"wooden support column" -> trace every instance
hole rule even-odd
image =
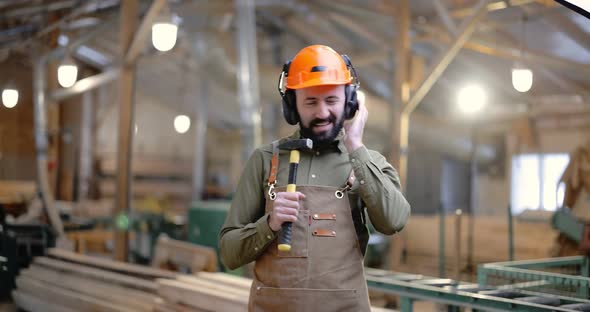
[[[124,59],[126,65],[130,65],[134,64],[141,51],[145,48],[145,43],[149,37],[151,33],[151,27],[153,23],[156,19],[159,13],[166,3],[166,0],[154,0],[152,4],[143,19],[139,27],[135,33],[135,29],[137,26],[137,22],[129,35],[133,37],[129,39],[130,41],[126,46],[126,50],[123,51]]]
[[[390,131],[391,135],[390,150],[390,162],[398,171],[403,192],[405,192],[406,186],[406,174],[405,170],[406,166],[401,166],[401,161],[408,158],[401,156],[408,151],[400,149],[401,144],[400,139],[404,137],[401,133],[404,122],[401,118],[401,113],[403,108],[409,100],[410,90],[410,66],[412,58],[411,53],[410,30],[411,13],[410,11],[409,0],[399,0],[399,6],[392,10],[392,17],[396,26],[397,33],[394,39],[393,48],[395,55],[394,64],[395,72],[392,89],[392,93],[391,118],[392,122]],[[404,231],[401,234],[393,236],[391,242],[392,246],[389,256],[389,261],[390,269],[394,269],[400,266],[406,242]]]
[[[66,201],[73,201],[75,198],[74,193],[76,173],[79,165],[77,154],[79,150],[79,134],[80,116],[82,101],[82,97],[74,97],[60,102],[59,107],[60,131],[57,136],[59,145],[58,169],[58,183],[56,187],[58,199]],[[80,68],[79,72],[84,75],[85,68]]]
[[[261,145],[262,137],[260,106],[260,97],[257,53],[255,0],[234,0],[234,8],[236,16],[236,25],[237,29],[235,33],[238,52],[237,53],[237,68],[238,96],[240,107],[240,116],[244,127],[242,130],[242,161],[246,161],[257,147]],[[306,27],[306,31],[310,30]]]
[[[461,26],[453,42],[450,46],[448,50],[441,54],[435,62],[431,70],[420,86],[408,101],[404,103],[399,119],[392,119],[395,121],[399,120],[400,128],[399,132],[400,136],[399,140],[400,146],[399,168],[398,169],[402,186],[405,186],[407,175],[407,153],[409,134],[409,122],[411,114],[421,102],[461,49],[469,39],[475,30],[478,24],[485,16],[488,10],[487,5],[491,0],[480,0],[474,8],[473,16],[465,21]],[[403,89],[402,90],[402,97],[404,96]]]
[[[206,140],[207,140],[208,117],[209,105],[209,78],[204,76],[198,76],[201,97],[196,102],[196,109],[193,114],[194,126],[194,136],[195,142],[194,146],[193,171],[193,200],[201,200],[205,189],[205,185],[206,181],[205,177],[206,173],[205,166],[206,166],[207,150]]]
[[[78,173],[77,200],[83,201],[87,199],[90,192],[90,185],[93,173],[93,164],[94,130],[95,130],[94,123],[96,91],[90,90],[82,94],[82,105],[80,113],[80,128],[79,149],[78,154],[79,160]]]
[[[116,183],[117,189],[114,213],[115,217],[129,214],[131,203],[131,158],[133,142],[134,108],[134,89],[135,67],[135,60],[129,62],[125,62],[122,66],[119,78],[119,121],[118,136],[117,159],[117,178]],[[131,46],[138,23],[138,0],[127,0],[121,2],[120,25],[120,41],[121,55],[126,56],[130,46]],[[127,261],[128,254],[129,232],[125,229],[116,229],[115,234],[115,250],[114,259],[121,261]]]
[[[392,123],[391,134],[390,161],[397,170],[400,176],[402,187],[405,188],[405,179],[406,173],[401,171],[402,166],[400,164],[402,156],[406,151],[400,150],[400,133],[402,129],[401,111],[409,99],[410,92],[409,75],[409,71],[411,60],[410,25],[411,19],[410,13],[409,0],[400,0],[397,8],[392,12],[397,31],[397,35],[394,39],[393,50],[395,54],[395,74],[392,88],[393,92],[393,104],[391,107],[391,117]]]
[[[49,100],[46,104],[47,110],[47,127],[49,134],[49,140],[47,148],[47,152],[48,178],[50,189],[53,190],[52,196],[57,196],[58,182],[59,159],[60,137],[58,130],[60,129],[60,111],[61,107],[54,101]],[[57,69],[59,65],[59,61],[54,59],[47,64],[47,73],[46,77],[47,81],[46,85],[48,89],[57,89],[59,86],[57,79]],[[59,28],[51,31],[48,37],[48,45],[51,50],[58,47]],[[49,18],[50,23],[53,23],[59,20],[59,16],[55,14],[51,14]]]

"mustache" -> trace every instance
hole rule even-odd
[[[336,117],[332,115],[326,119],[320,119],[318,118],[314,119],[311,121],[309,126],[312,127],[313,127],[321,123],[328,122],[335,123],[336,119]]]

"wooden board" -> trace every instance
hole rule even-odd
[[[160,303],[156,306],[154,311],[159,312],[208,312],[210,311],[204,309],[200,309],[180,304],[170,303],[172,302],[165,302],[165,301]]]
[[[72,210],[72,213],[74,216],[88,218],[109,217],[113,215],[114,199],[104,199],[99,200],[84,200],[76,204]]]
[[[147,278],[170,278],[174,279],[177,275],[176,273],[148,267],[132,264],[101,258],[82,255],[59,249],[53,248],[48,250],[48,255],[52,257],[78,263],[127,274],[135,275]]]
[[[192,177],[193,167],[192,161],[186,161],[175,159],[136,158],[134,158],[132,164],[132,168],[131,170],[134,175],[145,176],[168,177],[184,177],[188,179]],[[100,162],[101,170],[103,174],[108,175],[115,176],[117,171],[116,162],[116,155],[104,157]]]
[[[178,281],[192,286],[220,292],[231,295],[248,298],[249,296],[249,288],[231,286],[223,285],[213,281],[205,280],[195,276],[179,276],[176,281]]]
[[[159,195],[167,195],[179,197],[192,197],[192,186],[190,181],[172,181],[134,180],[132,191],[134,196]],[[109,197],[115,196],[116,186],[114,179],[100,179],[99,186],[101,195]]]
[[[34,194],[36,190],[36,185],[35,181],[23,180],[0,180],[0,196],[9,195],[18,195],[22,194],[23,195]]]
[[[158,279],[158,294],[167,301],[174,303],[179,303],[191,306],[197,308],[212,311],[247,311],[248,297],[246,296],[201,287],[179,281],[162,279]]]
[[[202,279],[211,281],[216,282],[220,284],[239,288],[250,289],[253,280],[247,278],[231,275],[224,273],[219,273],[199,272],[196,276]]]
[[[433,276],[438,276],[439,254],[439,216],[430,216],[412,215],[402,233],[406,239],[406,247],[405,262],[390,265],[392,270],[397,271],[416,273]],[[496,217],[475,217],[474,224],[472,264],[475,269],[478,264],[503,261],[509,261],[508,246],[508,230],[507,219]],[[514,217],[514,250],[515,260],[547,258],[551,256],[551,249],[557,234],[548,223],[520,221]],[[446,276],[453,277],[457,263],[456,252],[457,248],[456,233],[456,218],[448,215],[445,219],[445,250]],[[461,219],[461,237],[459,242],[461,251],[459,266],[462,270],[466,268],[468,255],[468,228],[469,216],[464,215]],[[472,279],[474,275],[464,274],[463,279]]]
[[[52,270],[38,265],[32,265],[29,269],[21,271],[21,274],[56,286],[93,297],[102,300],[106,300],[121,306],[125,306],[132,309],[145,311],[154,309],[156,298],[153,294],[99,281],[86,277],[81,277],[74,275]]]
[[[36,186],[35,181],[21,180],[0,180],[0,203],[9,203],[22,202],[23,200],[34,196],[36,191]]]
[[[479,262],[508,261],[508,227],[506,218],[481,217],[474,220],[474,234],[473,238],[474,254],[474,261]],[[514,242],[515,258],[518,260],[544,258],[549,257],[551,246],[557,234],[549,224],[534,222],[521,222],[514,218]],[[427,216],[413,215],[404,229],[407,239],[407,250],[408,254],[438,257],[439,241],[439,221],[438,216]],[[455,257],[456,244],[455,235],[455,228],[456,220],[454,216],[447,216],[445,223],[445,232],[446,258],[451,262]],[[461,258],[466,260],[467,254],[468,224],[469,216],[463,216],[461,220]],[[539,242],[548,242],[540,245]]]
[[[124,275],[104,270],[54,259],[43,257],[36,257],[34,260],[34,264],[38,264],[42,266],[63,272],[70,272],[82,276],[87,276],[92,278],[110,283],[154,293],[157,291],[157,284],[153,281],[138,278]]]
[[[108,242],[112,242],[114,234],[112,230],[96,229],[92,230],[76,231],[70,231],[66,233],[67,238],[74,243],[74,247],[76,252],[80,254],[85,254],[88,252],[96,253],[109,254],[113,252],[107,249]]]
[[[188,267],[191,269],[191,273],[195,274],[202,271],[213,272],[218,271],[217,256],[215,249],[169,238],[162,234],[158,239],[156,244],[155,251],[152,261],[152,267],[161,268],[169,262],[178,265],[183,265]]]
[[[22,290],[14,290],[12,293],[12,297],[16,305],[20,308],[27,311],[32,312],[76,312],[76,309],[71,309],[53,302],[41,299],[33,295]]]
[[[388,309],[386,308],[376,307],[372,306],[371,308],[371,312],[395,312],[395,310]],[[421,311],[422,310],[414,309],[417,311]]]
[[[84,295],[48,284],[27,276],[22,275],[16,278],[16,282],[18,289],[33,294],[37,297],[45,301],[54,302],[58,302],[62,305],[78,311],[114,312],[130,312],[135,310],[118,306],[109,302],[101,301],[90,296]]]

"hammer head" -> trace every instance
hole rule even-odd
[[[278,145],[279,149],[288,150],[300,150],[298,151],[307,150],[311,150],[313,147],[313,141],[310,139],[297,139],[293,140],[290,140],[285,142],[281,144]]]

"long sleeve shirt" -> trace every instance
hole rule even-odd
[[[352,169],[356,177],[354,185],[348,194],[352,210],[361,208],[360,198],[365,204],[370,221],[376,230],[387,235],[392,235],[403,228],[410,214],[410,206],[402,194],[398,174],[380,153],[362,146],[349,154],[343,142],[343,132],[340,132],[333,145],[309,151],[301,151],[296,180],[296,185],[311,185],[341,187],[345,184]],[[273,149],[271,143],[255,150],[246,164],[239,181],[235,195],[223,227],[220,232],[220,252],[223,263],[232,270],[257,259],[278,235],[269,227],[268,220],[269,213],[265,213],[265,195],[268,191],[268,180]],[[277,186],[286,185],[288,176],[289,151],[279,151],[279,169],[277,175]],[[293,135],[279,141],[300,139],[300,134],[297,130]],[[369,234],[359,232],[366,231],[366,227],[356,227],[358,237]]]

